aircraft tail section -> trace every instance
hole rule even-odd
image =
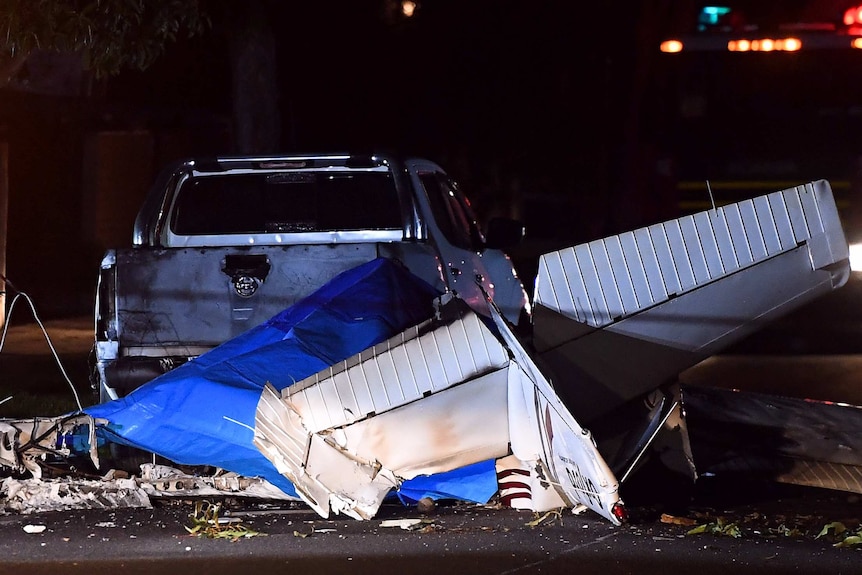
[[[539,359],[557,383],[576,417],[586,425],[621,404],[675,379],[677,374],[757,329],[772,319],[844,284],[849,276],[849,251],[831,190],[827,181],[822,180],[542,255],[535,290],[534,343]]]

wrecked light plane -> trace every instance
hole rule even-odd
[[[583,504],[617,524],[624,516],[616,480],[599,453],[588,431],[580,427],[492,306],[496,336],[472,310],[435,328],[433,323],[420,325],[280,392],[267,384],[257,410],[254,443],[295,486],[303,499],[325,518],[333,511],[361,519],[373,517],[388,492],[415,476],[429,476],[479,462],[513,456],[509,463],[529,473],[523,479],[533,486],[531,508],[540,511]]]
[[[391,489],[409,500],[427,496],[483,501],[498,491],[517,505],[538,510],[583,504],[616,524],[625,517],[617,477],[626,478],[674,412],[685,423],[679,404],[687,395],[672,391],[677,374],[779,315],[844,284],[849,274],[848,250],[829,185],[820,181],[541,256],[537,281],[532,341],[521,342],[495,311],[493,303],[452,315],[459,299],[433,310],[434,290],[389,260],[381,259],[348,271],[316,293],[264,324],[141,387],[128,396],[84,411],[100,437],[139,447],[183,464],[209,464],[268,480],[286,492],[296,493],[324,517],[332,511],[368,519]],[[46,449],[54,449],[58,439],[42,433],[43,445],[24,441],[8,430],[2,439],[14,454],[3,459],[30,468]],[[686,443],[689,460],[696,469],[696,455]],[[661,401],[643,402],[658,390]],[[89,449],[87,440],[68,444]]]

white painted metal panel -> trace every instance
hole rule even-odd
[[[593,324],[608,320],[609,316],[605,299],[598,275],[595,262],[589,244],[583,244],[575,247],[574,252],[580,271],[587,302],[588,323]]]
[[[700,284],[708,282],[711,278],[700,236],[693,216],[689,216],[678,219],[681,228],[685,245],[695,278],[696,284]]]
[[[561,264],[564,270],[576,269],[578,272],[569,276],[569,280],[566,285],[569,296],[572,303],[572,311],[579,320],[585,322],[589,322],[591,318],[589,299],[583,279],[583,271],[579,265],[573,248],[560,250],[560,258]],[[559,291],[563,291],[562,287]]]
[[[615,284],[622,304],[622,312],[619,317],[639,308],[637,297],[635,292],[631,274],[629,273],[619,236],[611,236],[603,241],[607,251],[614,277]]]
[[[675,261],[674,261],[670,247],[670,242],[664,224],[658,224],[649,228],[649,235],[656,254],[661,276],[663,278],[666,295],[679,293],[682,289]]]
[[[730,234],[730,231],[726,216],[726,209],[708,212],[716,241],[724,275],[732,272],[738,270],[740,266]]]
[[[601,291],[604,297],[606,317],[601,318],[601,323],[611,322],[614,318],[623,316],[624,310],[619,286],[615,278],[606,244],[600,240],[589,243],[589,248],[592,255]]]
[[[366,461],[376,461],[399,478],[408,479],[421,475],[428,475],[503,456],[508,453],[509,431],[507,413],[507,367],[479,377],[465,385],[457,385],[413,403],[370,417],[343,428],[343,446],[354,456]]]
[[[689,289],[696,285],[694,272],[691,259],[683,236],[680,220],[672,220],[663,226],[665,230],[671,255],[672,262],[677,275],[679,288],[676,294]]]
[[[344,425],[368,416],[373,412],[383,412],[422,398],[430,390],[438,391],[504,366],[509,358],[500,343],[482,324],[477,315],[471,313],[462,320],[420,335],[412,329],[410,337],[397,336],[346,362],[317,374],[283,390],[282,394],[302,416],[306,427],[315,432]],[[372,410],[364,400],[362,406],[354,401],[353,389],[360,389],[360,395],[367,397],[363,390],[371,387]],[[438,349],[440,353],[425,355],[428,348]]]
[[[633,232],[628,232],[619,235],[621,245],[625,259],[628,272],[630,276],[636,299],[638,308],[648,307],[653,301],[649,288],[647,276],[638,249],[635,236]]]
[[[795,238],[798,243],[811,237],[812,230],[809,229],[805,215],[799,189],[795,188],[790,192],[784,194],[785,200],[789,217]]]
[[[768,255],[774,255],[781,252],[783,248],[781,244],[778,228],[775,218],[772,212],[772,207],[768,196],[760,196],[752,199],[755,209],[757,219],[757,223],[762,234]],[[751,229],[748,225],[745,229],[749,230]]]
[[[694,221],[697,231],[710,279],[714,279],[721,276],[724,272],[710,212],[701,212],[693,215]]]
[[[771,217],[769,221],[759,222],[754,201],[746,201],[738,203],[741,223],[741,233],[745,234],[750,256],[750,263],[765,258],[768,253],[764,237],[765,231],[771,223]]]
[[[780,251],[791,249],[796,246],[796,238],[790,218],[787,201],[784,194],[780,192],[776,192],[768,195],[769,205],[774,218],[774,222],[776,227],[781,248]]]
[[[740,204],[732,204],[725,209],[724,213],[730,239],[737,262],[737,267],[744,267],[754,262],[752,252],[742,219]],[[759,234],[754,235],[759,236]]]
[[[540,260],[535,303],[559,312],[571,319],[596,327],[604,326],[668,300],[671,295],[680,295],[771,257],[807,243],[813,266],[821,266],[847,257],[846,243],[828,183],[819,181],[651,226],[545,255]],[[595,257],[598,246],[605,246],[613,282],[609,281],[604,258]],[[622,316],[612,311],[618,301],[621,305]],[[594,293],[596,284],[602,288],[604,298]],[[564,305],[560,304],[560,294],[568,294]]]
[[[647,278],[648,286],[650,293],[650,298],[653,302],[662,301],[666,299],[668,295],[659,265],[655,248],[648,228],[642,228],[634,232],[638,248],[638,252]]]

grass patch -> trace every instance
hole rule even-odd
[[[16,418],[49,417],[57,416],[76,411],[78,407],[70,390],[64,393],[54,392],[36,394],[24,391],[0,387],[0,401],[12,397],[0,405],[0,418]],[[79,391],[80,398],[84,407],[91,404],[89,393],[83,394]]]

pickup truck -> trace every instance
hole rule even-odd
[[[344,155],[197,158],[176,163],[162,172],[148,194],[135,221],[131,247],[107,250],[101,263],[95,307],[96,330],[91,383],[100,402],[114,399],[262,322],[316,290],[339,273],[381,256],[397,260],[441,292],[455,292],[478,312],[487,314],[487,293],[515,326],[529,316],[529,301],[509,257],[501,250],[518,243],[524,229],[517,221],[493,219],[483,235],[467,200],[454,181],[435,163],[422,159],[400,159],[386,155]]]

